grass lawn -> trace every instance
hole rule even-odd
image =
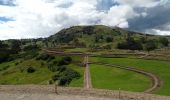
[[[91,56],[90,61],[95,61],[107,63],[114,64],[124,65],[131,66],[141,69],[145,70],[146,71],[151,72],[159,76],[163,82],[163,86],[159,87],[161,88],[154,93],[164,95],[170,95],[170,62],[157,61],[151,60],[134,59],[122,58],[106,58],[96,57],[92,57]]]
[[[90,66],[90,70],[91,74],[92,84],[94,88],[99,88],[103,89],[118,90],[120,88],[121,90],[125,90],[132,91],[142,92],[148,88],[149,86],[150,88],[151,83],[150,78],[149,80],[146,76],[129,71],[124,70],[112,67],[102,66],[104,65],[97,65],[93,64],[91,65]]]
[[[69,86],[72,87],[83,87],[84,79],[84,72],[85,68],[83,67],[71,64],[70,66],[69,64],[69,67],[76,71],[80,73],[81,77],[79,79],[75,79],[71,82]]]

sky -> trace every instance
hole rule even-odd
[[[0,40],[11,39],[31,38],[46,37],[56,33],[61,30],[61,29],[79,25],[106,25],[112,27],[116,26],[122,28],[126,28],[130,30],[142,32],[151,34],[164,35],[170,35],[170,0],[0,0]]]

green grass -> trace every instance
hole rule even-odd
[[[72,87],[83,87],[84,75],[84,67],[79,66],[75,65],[71,64],[73,65],[68,66],[71,68],[76,71],[80,73],[81,77],[79,79],[75,79],[71,82],[69,86]]]
[[[17,61],[7,62],[9,63],[4,63],[0,64],[0,68],[5,65],[9,65],[10,67],[6,70],[0,71],[0,84],[11,84],[15,85],[20,84],[48,84],[48,81],[54,73],[49,70],[48,69],[46,65],[47,64],[41,65],[42,61],[37,61],[33,59],[29,60],[26,60],[22,62],[21,62],[17,65],[15,65],[16,62],[20,62],[16,60]],[[27,73],[26,68],[27,70],[28,66],[31,66],[35,68],[37,70],[33,73]]]
[[[124,65],[128,66],[132,66],[137,68],[142,69],[146,71],[151,72],[159,76],[163,82],[163,86],[159,87],[161,88],[159,89],[154,93],[164,95],[170,95],[170,73],[169,75],[170,71],[170,62],[164,62],[160,61],[148,60],[136,59],[120,58],[103,58],[97,57],[93,57],[89,59],[92,61],[95,61],[107,63],[114,64]]]
[[[87,52],[88,49],[86,48],[76,48],[72,49],[66,49],[66,52]]]
[[[94,88],[99,88],[103,89],[118,90],[120,88],[121,90],[125,90],[132,91],[142,92],[151,86],[151,82],[146,76],[136,73],[120,69],[112,67],[108,67],[101,65],[96,65],[92,64],[94,65],[90,65],[90,70],[91,74],[92,84]]]
[[[33,59],[23,60],[19,59],[9,62],[1,63],[0,66],[0,84],[11,85],[29,84],[48,84],[48,82],[55,73],[56,75],[56,72],[52,72],[47,68],[48,64],[46,63],[51,63],[51,62],[61,60],[61,58],[64,56],[57,56],[50,62],[49,62],[38,60]],[[67,66],[74,70],[80,73],[81,75],[82,76],[78,79],[73,80],[70,85],[70,86],[75,87],[83,87],[83,82],[84,68],[80,66],[73,64],[71,64]],[[27,68],[31,66],[36,70],[34,73],[29,73],[27,72]],[[81,59],[81,57],[78,57],[74,56],[73,59],[73,61],[80,61]]]

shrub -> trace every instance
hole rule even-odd
[[[50,61],[54,59],[55,59],[55,57],[47,54],[41,54],[35,59],[38,60]]]
[[[47,83],[52,84],[55,82],[53,80],[48,80],[50,81]]]
[[[57,74],[53,76],[52,77],[53,82],[54,81],[59,80],[60,76],[61,75]]]
[[[55,66],[51,64],[49,64],[48,67],[49,70],[53,72],[57,71],[58,67],[57,69],[58,66]]]
[[[161,37],[160,36],[159,41],[163,46],[168,46],[169,42],[167,38],[165,37]]]
[[[109,36],[107,37],[106,38],[106,42],[108,43],[113,42],[113,37]]]
[[[67,65],[71,63],[72,62],[72,58],[70,57],[64,57],[58,62],[58,66]]]
[[[26,51],[39,50],[39,47],[36,45],[30,45],[26,46],[22,49],[25,51]]]
[[[16,66],[20,63],[18,62],[16,62],[15,65]]]
[[[74,70],[73,70],[69,68],[67,68],[64,72],[60,73],[59,84],[59,85],[64,86],[65,85],[69,85],[71,81],[75,78],[79,78],[80,76],[80,74]]]
[[[59,82],[59,85],[62,86],[69,85],[69,83],[70,83],[72,79],[71,78],[66,76],[62,76]]]
[[[6,70],[11,66],[8,65],[3,67],[0,69],[0,71]]]
[[[155,41],[150,40],[149,42],[148,40],[144,46],[144,49],[149,52],[149,51],[153,50],[157,48],[157,45]]]
[[[35,70],[33,67],[28,67],[27,70],[28,73],[32,73],[36,71]]]
[[[66,69],[66,67],[64,66],[58,66],[57,71],[62,72],[64,72]]]
[[[134,40],[133,38],[130,38],[125,41],[117,44],[117,48],[119,49],[123,49],[136,50],[142,50],[143,48],[142,43],[139,42]]]

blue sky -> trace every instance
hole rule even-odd
[[[100,24],[110,26],[112,27],[117,26],[123,28],[127,28],[131,30],[153,34],[166,35],[170,35],[170,0],[0,0],[0,39],[9,39],[13,38],[18,39],[23,38],[27,38],[46,37],[58,32],[59,31],[64,28],[76,25],[91,25]]]

